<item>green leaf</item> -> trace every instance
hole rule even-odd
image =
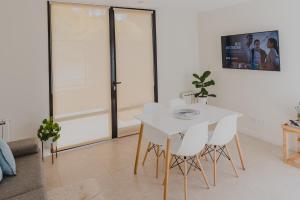
[[[42,137],[40,132],[39,131],[37,135],[40,140],[41,138]]]
[[[202,84],[198,84],[194,87],[198,88],[202,88],[204,86]]]
[[[196,85],[201,83],[198,81],[193,81],[192,84],[195,85]]]
[[[208,91],[204,88],[201,88],[201,93],[205,93],[206,94],[207,93],[208,95]]]
[[[208,91],[204,88],[201,88],[200,94],[202,94],[199,96],[203,97],[206,97],[208,95]]]
[[[200,80],[202,82],[206,81],[204,80],[212,73],[210,71],[206,71],[201,75]]]
[[[200,92],[196,93],[195,92],[194,96],[197,97],[200,95]]]
[[[217,96],[214,94],[210,94],[206,96],[215,97]]]
[[[60,138],[60,134],[59,134],[55,136],[54,136],[52,141],[55,142]]]
[[[194,78],[198,79],[199,81],[200,79],[200,78],[198,74],[193,74]]]
[[[192,94],[196,97],[208,97],[208,96],[212,97],[216,97],[216,95],[214,94],[209,94],[208,90],[206,89],[207,87],[215,85],[215,81],[213,80],[206,81],[206,79],[210,76],[211,72],[210,71],[206,71],[200,76],[196,74],[192,74],[194,75],[192,76],[198,80],[194,80],[192,83],[197,89],[198,92],[194,94]]]
[[[37,135],[40,140],[45,141],[49,140],[49,138],[52,138],[53,141],[55,138],[55,141],[59,139],[60,138],[60,134],[59,133],[61,130],[61,128],[58,123],[53,120],[53,118],[48,118],[50,119],[45,119],[42,121],[42,125],[39,127]]]
[[[215,81],[213,80],[209,80],[211,81],[208,81],[203,84],[205,86],[203,87],[208,87],[214,85],[215,85]]]

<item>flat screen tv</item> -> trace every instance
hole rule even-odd
[[[280,65],[279,42],[279,36],[278,31],[267,31],[263,32],[260,32],[243,34],[224,36],[221,37],[222,47],[222,58],[223,68],[238,69],[261,70],[276,71],[280,71]]]

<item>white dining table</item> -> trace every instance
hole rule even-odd
[[[143,130],[144,124],[151,126],[159,130],[162,135],[163,133],[166,137],[166,146],[165,173],[164,190],[164,194],[163,199],[166,200],[168,199],[169,170],[170,159],[171,157],[170,153],[171,143],[171,136],[175,134],[182,133],[188,130],[192,126],[204,122],[208,121],[209,125],[213,125],[226,116],[235,115],[242,116],[242,114],[240,113],[217,107],[209,105],[199,104],[192,104],[180,107],[186,109],[194,109],[199,111],[199,114],[191,120],[180,119],[175,117],[174,112],[169,108],[160,105],[160,109],[152,113],[143,113],[136,116],[137,119],[141,121],[141,125],[139,133],[138,142],[135,161],[134,170],[134,174],[137,175],[138,164],[142,139],[143,137]],[[239,138],[236,132],[235,140],[241,163],[242,169],[245,170],[243,155],[241,150]]]

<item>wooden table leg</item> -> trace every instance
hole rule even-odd
[[[156,177],[158,180],[159,170],[159,166],[160,152],[160,146],[157,146],[157,150],[156,165]]]
[[[168,198],[168,192],[169,176],[170,160],[171,155],[170,152],[171,141],[170,138],[167,138],[166,151],[165,168],[165,173],[164,190],[164,200],[167,200]]]
[[[238,133],[236,133],[235,138],[236,143],[240,159],[241,165],[243,170],[245,170],[245,167],[244,160],[240,145],[240,141],[239,138]]]
[[[137,173],[137,171],[139,159],[140,152],[142,139],[143,133],[144,124],[142,122],[141,125],[139,133],[138,143],[137,147],[136,156],[134,170],[134,175],[138,174]]]
[[[288,139],[288,134],[284,129],[283,131],[283,160],[285,163],[288,159],[289,153],[288,148],[289,150]]]

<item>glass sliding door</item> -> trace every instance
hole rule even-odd
[[[110,66],[109,21],[109,11],[107,7],[91,5],[56,3],[50,3],[51,15],[51,30],[52,64],[52,84],[53,106],[53,118],[60,123],[62,127],[61,138],[59,142],[59,148],[66,148],[107,138],[111,138],[111,95]]]
[[[62,125],[61,138],[58,144],[59,149],[65,149],[96,142],[104,139],[137,133],[141,122],[135,119],[135,115],[142,113],[144,103],[157,101],[156,51],[155,20],[155,11],[146,10],[119,8],[81,4],[48,2],[49,42],[50,96],[50,115]]]
[[[133,117],[142,112],[144,103],[154,102],[154,55],[153,48],[152,11],[114,8],[115,32],[116,64],[116,79],[120,84],[117,85],[117,104],[118,112],[117,114],[118,136],[122,136],[137,133],[141,123]]]

